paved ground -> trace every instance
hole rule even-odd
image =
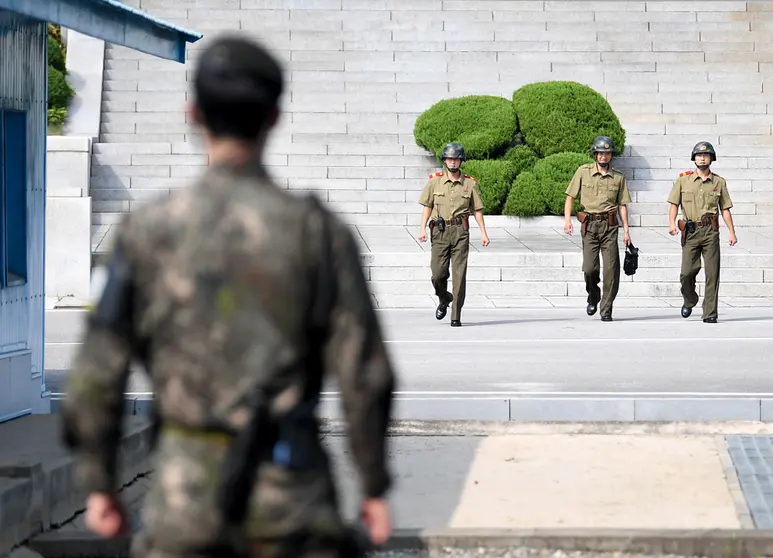
[[[520,393],[688,393],[757,394],[773,392],[768,366],[773,358],[773,316],[769,308],[722,308],[719,324],[703,324],[698,316],[683,320],[677,311],[649,308],[621,308],[615,312],[616,322],[602,323],[597,316],[588,317],[582,308],[471,310],[464,312],[464,328],[450,328],[448,316],[443,322],[436,321],[431,310],[382,310],[378,312],[389,348],[400,375],[400,391],[406,394],[474,396]],[[65,371],[47,371],[46,384],[51,391],[60,392]],[[151,388],[143,376],[135,375],[129,392],[150,392]]]
[[[557,226],[527,227],[502,226],[495,220],[489,218],[488,230],[491,244],[484,249],[480,244],[480,233],[476,226],[471,227],[471,250],[490,252],[549,252],[578,251],[581,247],[578,224],[574,219],[575,233],[571,236],[565,235],[560,219],[553,219]],[[418,226],[354,226],[355,235],[363,252],[396,252],[405,253],[427,251],[431,248],[429,242],[421,243],[417,241]],[[667,227],[632,227],[631,232],[632,242],[646,253],[661,253],[679,249],[679,236],[670,237]],[[740,243],[733,248],[733,253],[773,253],[773,227],[743,227],[736,230]],[[109,249],[115,229],[113,225],[99,225],[92,228],[92,249],[99,253]],[[722,239],[726,239],[727,230],[722,223],[721,228]],[[622,247],[622,233],[619,240]]]

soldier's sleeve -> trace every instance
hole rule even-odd
[[[732,209],[733,205],[731,198],[728,191],[726,182],[723,180],[721,187],[719,201],[719,210]]]
[[[105,284],[100,297],[87,315],[85,333],[66,380],[66,393],[61,412],[61,432],[64,444],[71,450],[75,458],[76,481],[86,493],[101,492],[114,493],[117,489],[117,467],[118,449],[122,435],[123,397],[129,373],[129,365],[134,346],[130,340],[133,334],[132,310],[133,292],[131,259],[121,230],[116,241],[108,266]]]
[[[623,175],[621,179],[621,187],[619,191],[618,198],[618,204],[622,206],[627,205],[631,203],[631,199],[628,184],[625,176]]]
[[[433,181],[430,179],[425,186],[419,198],[419,203],[424,206],[430,208],[434,207],[433,185]]]
[[[326,368],[336,374],[342,397],[342,404],[347,424],[349,439],[355,463],[360,472],[365,496],[371,498],[382,497],[390,487],[391,480],[387,465],[386,434],[390,419],[396,379],[392,364],[386,350],[381,331],[362,269],[358,249],[350,232],[341,222],[328,215],[332,223],[331,263],[333,267],[334,289],[335,293],[329,321],[329,334],[325,349]]]
[[[578,168],[566,190],[565,194],[575,199],[579,197],[581,189],[581,185],[582,167]]]
[[[474,212],[483,210],[485,206],[483,202],[482,197],[478,183],[474,182],[473,184],[471,197],[472,201],[473,208],[472,208]]]
[[[677,179],[674,184],[667,199],[669,203],[679,206],[681,202],[681,188],[680,181]]]

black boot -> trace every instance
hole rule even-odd
[[[445,297],[441,298],[439,303],[437,307],[435,316],[437,320],[442,320],[446,316],[449,304],[453,301],[453,297],[451,293],[446,292]]]

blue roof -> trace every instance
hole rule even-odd
[[[61,25],[61,26],[107,42],[123,46],[155,56],[185,63],[185,43],[193,43],[202,38],[202,34],[178,27],[123,4],[117,0],[0,0],[0,8],[19,13],[36,19]]]

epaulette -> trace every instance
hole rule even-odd
[[[463,175],[465,176],[463,177],[468,178],[476,182],[477,182],[477,178],[471,177],[470,175],[466,174]]]
[[[680,177],[688,175],[694,174],[694,171],[686,171],[679,174]]]
[[[444,175],[444,173],[442,172],[437,172],[433,174],[431,174],[430,173],[429,178],[438,177],[440,177]]]
[[[717,173],[712,172],[713,175],[724,179],[722,176],[717,174]]]

